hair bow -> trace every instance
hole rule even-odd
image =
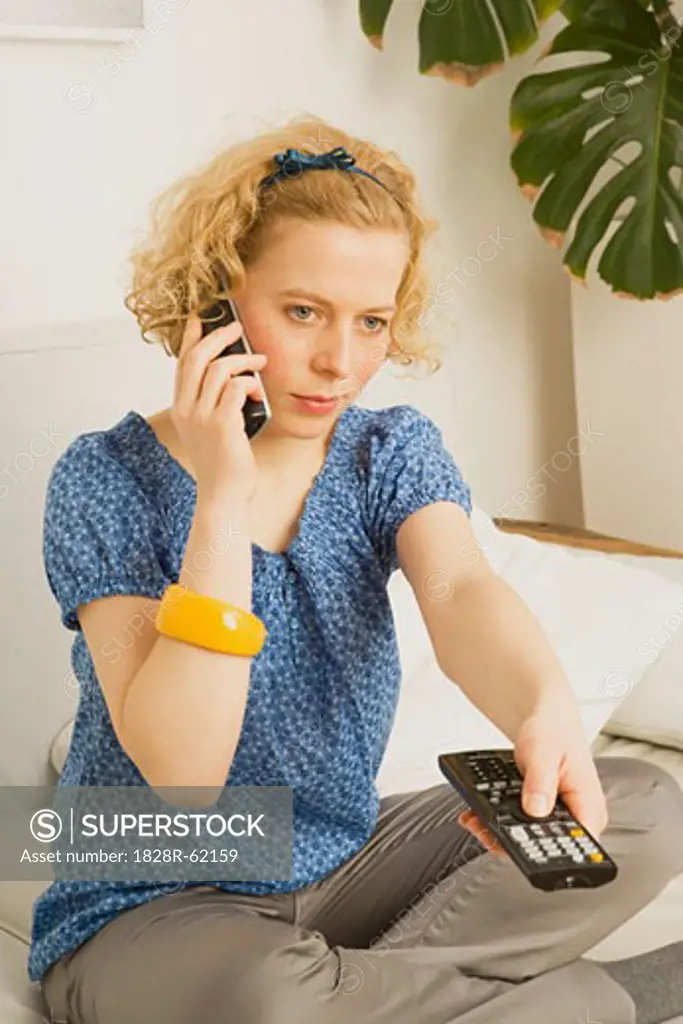
[[[356,163],[355,157],[342,146],[338,146],[326,153],[313,155],[305,153],[296,149],[288,149],[275,155],[274,159],[280,171],[286,174],[298,174],[305,169],[312,168],[327,169],[332,168],[347,169]]]
[[[308,154],[296,149],[290,148],[275,154],[273,160],[278,166],[277,170],[262,180],[259,186],[264,187],[284,178],[297,176],[307,169],[326,169],[335,168],[361,174],[375,181],[386,189],[385,184],[373,175],[355,166],[356,158],[344,147],[340,145],[323,154]]]

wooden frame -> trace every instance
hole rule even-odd
[[[511,533],[520,533],[542,541],[610,553],[622,553],[646,556],[654,556],[674,558],[683,558],[683,551],[657,547],[606,535],[576,527],[571,527],[545,522],[539,522],[510,518],[494,517],[493,521],[501,530]]]

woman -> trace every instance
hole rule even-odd
[[[40,983],[53,1020],[84,1024],[190,1024],[196,1020],[333,1024],[343,1021],[470,1024],[649,1020],[650,1007],[606,969],[581,955],[652,899],[683,866],[683,794],[667,772],[631,758],[591,759],[567,680],[537,621],[514,592],[492,572],[470,532],[471,494],[431,418],[408,405],[369,411],[354,401],[385,361],[439,365],[421,335],[418,319],[429,292],[421,257],[431,229],[419,206],[414,176],[396,155],[307,116],[234,146],[160,197],[150,238],[134,255],[134,287],[125,305],[177,361],[173,404],[146,419],[133,410],[110,429],[80,435],[61,456],[49,481],[44,534],[46,572],[66,627],[76,631],[72,661],[82,686],[77,718],[60,785],[247,786],[292,786],[294,822],[291,877],[286,880],[189,882],[173,887],[135,882],[57,881],[35,903],[29,974]],[[616,881],[596,890],[544,893],[533,888],[447,784],[379,799],[374,782],[391,729],[400,681],[400,665],[386,583],[399,567],[414,589],[441,667],[514,743],[528,813],[543,815],[559,793],[620,864]],[[252,613],[267,629],[266,643],[252,657],[208,648],[155,628],[156,615],[170,583]],[[201,314],[230,294],[241,321],[202,337]],[[267,426],[248,440],[241,413],[246,400],[266,393],[272,414]],[[245,330],[255,354],[216,357]]]

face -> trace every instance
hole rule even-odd
[[[395,312],[395,297],[409,257],[408,238],[399,232],[357,229],[337,223],[309,222],[282,218],[260,257],[247,269],[245,285],[234,295],[239,315],[253,350],[267,354],[267,363],[260,373],[273,415],[267,432],[300,437],[315,437],[326,433],[347,405],[351,404],[383,364],[390,341],[389,324]],[[317,409],[308,407],[295,396],[326,396],[336,399],[331,405]]]

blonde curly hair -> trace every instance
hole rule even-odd
[[[423,254],[424,244],[439,224],[423,216],[419,206],[415,176],[394,152],[350,135],[315,115],[297,115],[285,125],[231,145],[199,170],[178,180],[159,195],[151,206],[151,230],[147,238],[132,250],[133,277],[131,290],[123,302],[137,319],[145,343],[161,343],[167,355],[178,356],[187,318],[193,314],[201,317],[218,299],[230,297],[244,282],[246,270],[258,257],[272,227],[281,215],[310,221],[327,220],[362,229],[396,230],[407,234],[410,256],[396,296],[397,310],[391,322],[387,360],[404,365],[427,364],[431,373],[442,366],[437,346],[425,339],[418,319],[424,311],[429,289]],[[273,155],[291,147],[316,156],[338,146],[344,146],[355,158],[357,166],[381,179],[386,189],[360,174],[343,171],[307,172],[259,190],[260,181],[275,169]]]

